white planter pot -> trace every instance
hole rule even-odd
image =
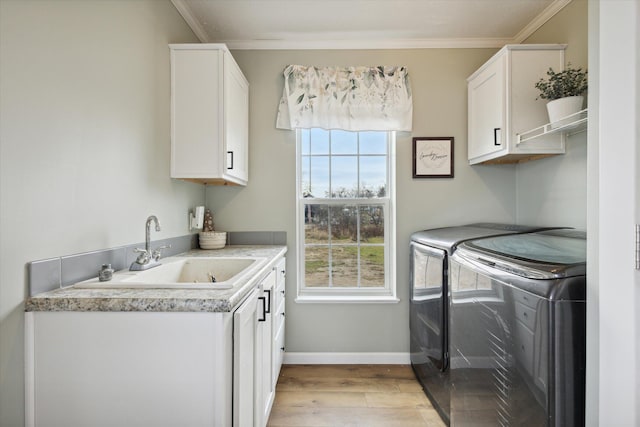
[[[584,96],[572,96],[549,101],[547,104],[547,108],[550,122],[553,123],[558,121],[570,115],[578,112],[582,110],[584,100]]]

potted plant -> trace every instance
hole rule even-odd
[[[572,68],[569,62],[565,70],[557,73],[551,68],[547,71],[547,79],[541,78],[534,86],[541,91],[538,98],[549,100],[547,106],[550,122],[555,122],[564,118],[581,110],[584,100],[583,94],[587,91],[588,85],[587,71],[582,69],[582,67]]]

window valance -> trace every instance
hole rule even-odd
[[[282,129],[309,128],[338,129],[353,131],[412,131],[412,96],[407,68],[398,66],[354,67],[320,67],[296,65],[288,65],[284,71],[284,84],[283,95],[279,105],[276,127]]]

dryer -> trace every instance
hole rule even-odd
[[[583,426],[585,421],[584,414],[586,331],[586,235],[574,230],[555,230],[535,233],[484,238],[463,243],[450,259],[450,283],[451,421],[453,425],[522,426]]]
[[[549,229],[541,227],[494,223],[475,223],[466,225],[438,228],[416,232],[411,236],[410,249],[410,355],[412,367],[425,392],[444,421],[449,424],[450,409],[448,332],[448,304],[447,300],[448,266],[448,259],[462,242],[483,237],[523,233]]]

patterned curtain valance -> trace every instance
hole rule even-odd
[[[284,71],[285,82],[282,98],[279,105],[276,127],[282,129],[308,128],[339,129],[353,131],[412,131],[412,96],[407,69],[399,66],[355,67],[320,67],[296,65],[288,65]]]

